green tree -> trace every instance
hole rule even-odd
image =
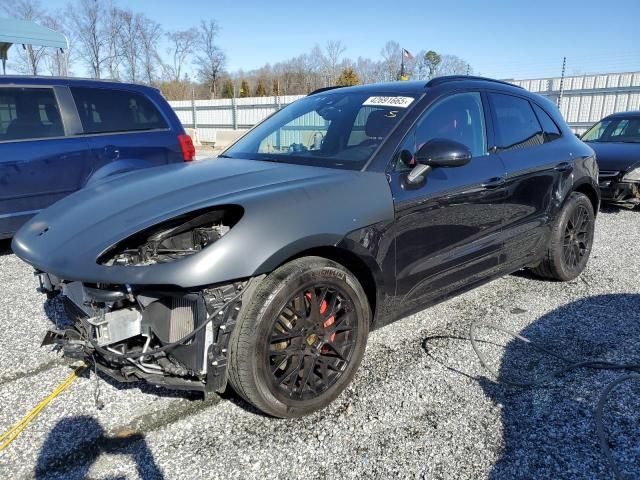
[[[223,85],[221,97],[224,98],[233,98],[234,96],[234,89],[232,81],[230,79],[226,79]]]
[[[243,98],[246,97],[250,97],[251,95],[249,84],[246,79],[241,81],[240,92],[239,97]]]
[[[358,85],[360,82],[356,72],[353,68],[346,68],[342,70],[340,75],[336,81],[336,85],[341,86],[351,86]]]
[[[436,74],[439,65],[442,59],[440,55],[432,50],[430,50],[424,54],[424,62],[428,69],[429,73],[429,79],[433,78]]]
[[[267,96],[268,93],[266,89],[262,80],[260,80],[262,79],[258,80],[257,85],[255,91],[255,96],[261,97],[263,96]]]

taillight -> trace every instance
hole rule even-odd
[[[194,160],[196,151],[190,136],[186,134],[178,134],[178,139],[182,153],[184,161],[189,162]]]

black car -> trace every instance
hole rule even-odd
[[[34,218],[12,240],[15,253],[38,270],[42,291],[54,296],[60,290],[75,327],[48,333],[44,343],[59,343],[68,357],[95,360],[98,368],[120,381],[142,380],[175,388],[212,392],[224,390],[228,381],[240,395],[266,413],[284,418],[303,415],[328,405],[352,379],[364,352],[369,331],[526,266],[542,277],[571,280],[585,268],[592,246],[595,216],[599,205],[597,167],[592,149],[576,138],[551,103],[518,87],[487,79],[455,76],[423,82],[402,82],[320,90],[290,105],[258,125],[216,159],[207,162],[168,166],[108,179],[68,197]]]
[[[592,127],[582,136],[582,140],[588,143],[596,153],[599,170],[599,184],[603,201],[629,208],[633,208],[640,205],[640,111],[617,113],[606,117]]]

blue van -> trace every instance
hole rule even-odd
[[[31,217],[63,197],[101,178],[130,170],[193,160],[195,152],[192,142],[173,111],[158,89],[147,86],[98,80],[23,76],[0,76],[0,239],[10,237]]]

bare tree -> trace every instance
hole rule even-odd
[[[456,56],[457,55],[443,54],[437,67],[435,76],[454,75],[465,75],[472,74],[473,70],[468,62]]]
[[[140,30],[141,59],[144,78],[148,84],[153,84],[156,77],[156,66],[161,63],[157,47],[159,41],[162,35],[162,29],[158,23],[144,16],[143,17],[139,26]]]
[[[326,65],[326,72],[328,76],[328,81],[329,85],[335,85],[340,69],[339,67],[340,59],[346,50],[346,46],[339,40],[329,40],[325,47],[325,53],[324,57]]]
[[[168,53],[171,57],[172,63],[165,68],[172,81],[179,81],[182,77],[182,71],[186,62],[191,55],[198,39],[198,31],[194,28],[182,31],[176,31],[168,32],[166,36],[170,44]]]
[[[102,5],[96,0],[79,0],[76,4],[68,5],[66,11],[66,15],[69,20],[70,26],[74,32],[76,42],[78,46],[78,53],[79,57],[86,65],[94,78],[101,78],[102,68],[108,58],[108,42],[104,34],[102,27],[105,13]]]
[[[73,42],[69,42],[69,46],[65,50],[57,49],[48,49],[44,58],[45,67],[49,74],[57,76],[71,76],[71,64],[73,63],[74,55]],[[70,36],[67,27],[63,24],[62,20],[64,16],[62,12],[58,11],[44,17],[42,24],[58,32],[63,33],[69,40]]]
[[[105,5],[103,2],[103,16],[101,20],[101,28],[100,33],[104,38],[107,51],[105,61],[110,79],[120,79],[120,68],[123,58],[122,59],[121,27],[121,12],[123,12],[112,3],[110,2]]]
[[[117,9],[117,17],[119,26],[117,34],[119,51],[125,69],[127,81],[138,82],[140,74],[139,69],[141,62],[143,50],[140,47],[142,43],[142,36],[143,14],[139,13],[135,13],[129,9]]]
[[[198,68],[198,74],[201,80],[208,85],[209,89],[210,98],[215,98],[216,94],[216,87],[217,83],[226,63],[226,56],[224,52],[216,43],[216,38],[219,31],[219,27],[215,20],[212,19],[207,22],[202,21],[198,31],[197,48],[200,53],[195,59],[195,63]]]
[[[41,5],[39,0],[3,0],[0,5],[2,11],[14,18],[25,20],[40,22],[45,18],[45,12]],[[36,46],[28,44],[23,46],[23,50],[14,47],[13,52],[16,53],[17,59],[15,69],[22,73],[34,75],[39,75],[41,64],[46,54],[46,47]]]
[[[385,80],[391,81],[396,80],[399,78],[402,59],[402,50],[398,42],[394,41],[388,41],[380,52],[383,59],[385,70]]]

